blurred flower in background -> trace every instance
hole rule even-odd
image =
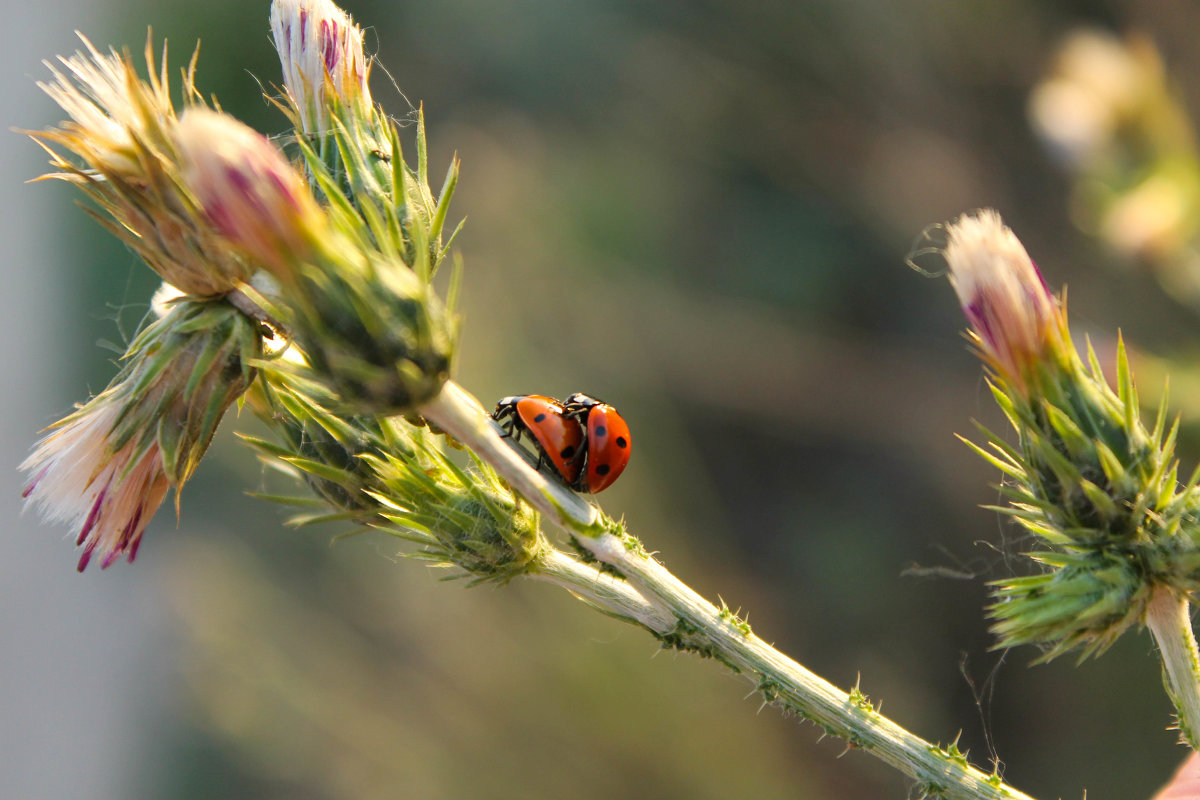
[[[1079,29],[1063,38],[1050,73],[1030,94],[1029,114],[1035,130],[1074,175],[1074,219],[1081,228],[1099,236],[1123,256],[1139,259],[1158,271],[1166,288],[1193,307],[1200,301],[1200,284],[1195,280],[1200,261],[1195,242],[1200,226],[1200,169],[1194,132],[1180,94],[1165,71],[1160,54],[1151,39],[1143,34],[1122,38],[1101,30]]]

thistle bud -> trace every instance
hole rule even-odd
[[[255,375],[250,362],[261,355],[261,340],[255,324],[225,302],[181,301],[139,335],[125,355],[126,366],[108,388],[54,426],[20,467],[32,477],[23,495],[51,521],[66,521],[79,528],[76,543],[83,548],[78,567],[81,572],[96,554],[105,568],[123,555],[133,562],[146,526],[172,487],[178,493],[203,456],[225,411],[246,389]]]
[[[308,256],[324,226],[324,217],[303,178],[280,151],[263,136],[231,116],[197,107],[188,111],[180,120],[174,132],[175,143],[178,148],[183,180],[196,198],[213,227],[252,258],[277,274],[287,274],[293,263]]]
[[[345,417],[327,410],[338,399],[312,384],[313,374],[305,368],[281,371],[277,360],[264,369],[264,378],[249,395],[250,406],[277,435],[275,443],[247,437],[266,459],[279,462],[302,478],[327,505],[327,509],[307,510],[291,521],[295,524],[350,519],[420,545],[415,556],[440,566],[455,567],[474,581],[504,582],[537,569],[546,551],[536,514],[485,464],[477,461],[475,470],[462,470],[444,451],[440,437],[399,417]]]
[[[368,85],[370,63],[363,51],[362,31],[343,10],[329,0],[273,0],[270,23],[275,45],[280,57],[285,85],[299,113],[302,130],[309,134],[325,134],[330,128],[330,107],[335,104],[356,107],[363,117],[370,112],[372,101]]]
[[[950,272],[950,281],[972,328],[972,336],[986,362],[1002,380],[1024,389],[1031,374],[1047,362],[1061,360],[1065,355],[1065,322],[1057,301],[1047,287],[1040,273],[1017,238],[1002,222],[997,212],[986,210],[973,217],[964,217],[949,226],[945,256]]]
[[[292,283],[284,286],[281,297],[290,312],[286,324],[305,356],[311,370],[339,398],[341,410],[365,415],[392,415],[404,413],[435,396],[449,376],[454,343],[454,322],[430,287],[400,261],[378,254],[343,248],[315,263],[300,265]]]
[[[951,224],[946,252],[951,279],[970,324],[980,355],[992,371],[994,396],[1018,434],[1016,447],[987,431],[989,449],[974,448],[1009,477],[1003,489],[1011,504],[1001,509],[1034,534],[1042,548],[1028,554],[1038,573],[994,582],[991,612],[1000,647],[1031,643],[1046,647],[1046,660],[1077,646],[1088,656],[1112,644],[1129,626],[1144,620],[1148,602],[1160,586],[1186,596],[1200,585],[1200,542],[1193,533],[1192,486],[1179,486],[1173,454],[1174,432],[1166,429],[1164,409],[1151,432],[1144,427],[1123,346],[1118,350],[1118,392],[1111,389],[1090,346],[1087,366],[1071,344],[1065,315],[1016,237],[1001,222],[996,212],[986,211]]]

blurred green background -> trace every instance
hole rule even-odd
[[[459,244],[467,267],[458,380],[487,403],[505,394],[590,392],[618,405],[633,429],[637,450],[623,479],[600,499],[679,575],[707,596],[748,612],[756,632],[845,689],[857,682],[891,717],[931,741],[958,741],[980,765],[998,756],[1007,780],[1038,798],[1148,798],[1181,758],[1149,636],[1134,633],[1097,661],[1029,667],[1034,649],[994,654],[982,617],[986,581],[1009,573],[1021,534],[978,505],[997,501],[996,474],[953,438],[975,419],[999,427],[948,283],[907,270],[903,260],[923,227],[979,206],[998,207],[1055,286],[1069,282],[1073,323],[1103,339],[1117,329],[1148,352],[1181,352],[1194,345],[1200,321],[1069,224],[1066,181],[1028,130],[1025,102],[1060,37],[1080,24],[1145,31],[1158,42],[1193,111],[1200,109],[1194,5],[1102,2],[635,2],[631,0],[407,3],[346,0],[379,59],[372,90],[397,117],[424,100],[435,170],[457,151],[465,163],[452,217],[470,217]],[[10,134],[3,156],[3,389],[0,572],[0,796],[7,798],[857,798],[905,797],[907,781],[869,758],[767,709],[719,665],[657,651],[653,640],[544,585],[467,589],[399,556],[396,542],[377,534],[331,543],[333,531],[285,529],[283,511],[245,497],[268,480],[227,424],[185,495],[178,523],[168,508],[152,523],[137,563],[76,576],[69,533],[19,514],[17,465],[40,429],[113,376],[111,344],[129,337],[156,284],[150,273],[79,211],[67,185],[22,185],[44,168],[37,146]],[[267,31],[268,0],[5,1],[9,31],[0,82],[5,126],[40,128],[61,118],[33,84],[47,75],[39,60],[76,49],[71,30],[140,51],[147,25],[170,40],[175,74],[200,38],[199,86],[260,131],[283,134],[286,123],[258,94],[279,72]]]

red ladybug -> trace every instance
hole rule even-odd
[[[576,490],[597,493],[614,483],[628,464],[631,451],[631,437],[629,427],[613,406],[581,393],[574,393],[567,398],[563,405],[565,418],[577,420],[586,427],[587,454],[586,469],[577,482]]]
[[[537,468],[541,467],[543,460],[548,461],[566,484],[573,488],[582,476],[586,455],[584,426],[576,419],[565,417],[562,403],[552,398],[540,395],[506,397],[500,400],[491,416],[500,424],[506,435],[519,442],[522,434],[528,434],[534,439],[539,456]]]
[[[503,398],[492,415],[507,435],[518,441],[523,434],[533,437],[538,453],[538,468],[548,461],[557,475],[568,487],[578,492],[597,493],[612,484],[624,469],[629,459],[631,438],[628,426],[612,406],[581,393],[574,393],[563,403],[542,395],[514,396]]]

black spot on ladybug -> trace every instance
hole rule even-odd
[[[596,473],[602,476],[607,475],[610,471],[611,467],[607,464],[602,464],[596,467]]]
[[[534,422],[539,423],[543,422],[546,418],[546,413],[540,413],[534,418]]]
[[[627,440],[623,437],[617,437],[616,444],[619,448],[623,449],[627,447]]]
[[[564,460],[568,460],[576,453],[575,447],[571,445],[562,450],[560,455]]]
[[[607,433],[606,427],[603,425],[598,425],[595,431],[595,435],[599,437],[604,437]]]

